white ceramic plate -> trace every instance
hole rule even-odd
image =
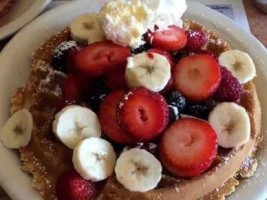
[[[29,74],[29,67],[31,62],[30,57],[31,53],[49,36],[54,34],[65,26],[69,24],[74,17],[86,12],[97,12],[100,8],[107,0],[83,0],[73,2],[56,8],[42,15],[28,25],[15,36],[5,48],[0,56],[0,112],[0,128],[7,119],[9,115],[10,97],[11,93],[18,87],[25,83]],[[247,52],[251,55],[257,67],[257,72],[258,76],[254,81],[256,85],[262,107],[263,117],[263,132],[267,138],[266,132],[267,128],[266,118],[267,116],[267,95],[266,91],[267,79],[267,54],[266,50],[253,36],[246,33],[227,18],[199,4],[189,2],[189,8],[184,18],[195,19],[210,29],[215,31],[231,44],[233,48],[237,48]],[[17,151],[11,151],[3,147],[0,142],[0,183],[13,200],[36,200],[41,199],[38,193],[31,186],[30,177],[21,171],[19,157]],[[265,148],[259,152],[259,168],[254,177],[243,183],[237,188],[237,192],[228,199],[235,200],[264,200],[267,196],[267,173],[263,173],[267,171],[266,161],[267,159],[267,141],[265,138],[264,143]]]
[[[4,39],[9,36],[13,34],[33,19],[44,10],[47,5],[52,1],[50,0],[17,0],[16,3],[12,7],[9,13],[4,17],[0,19],[0,40]]]

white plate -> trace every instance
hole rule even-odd
[[[9,115],[10,97],[11,93],[18,87],[24,84],[29,74],[29,67],[31,62],[30,57],[31,53],[49,36],[54,34],[65,26],[69,24],[74,17],[86,12],[97,12],[100,8],[107,0],[83,0],[73,2],[56,8],[44,14],[32,22],[17,34],[4,49],[0,58],[0,114],[0,128],[7,119]],[[258,77],[254,81],[256,85],[263,111],[263,133],[267,136],[265,131],[267,127],[266,119],[267,115],[267,95],[266,91],[267,79],[267,68],[263,65],[267,65],[267,53],[265,48],[253,36],[246,33],[227,18],[199,4],[189,2],[189,8],[186,14],[185,18],[195,19],[210,29],[215,31],[231,44],[233,48],[237,48],[247,52],[251,55],[256,64]],[[13,200],[25,200],[25,196],[29,200],[36,200],[41,199],[38,193],[31,186],[30,177],[20,170],[20,163],[18,153],[4,148],[0,142],[0,183]],[[267,141],[265,136],[264,144],[265,148],[259,152],[260,161],[258,170],[255,176],[248,180],[250,181],[242,184],[237,188],[237,192],[228,199],[234,200],[264,200],[267,196],[267,175],[266,171],[267,149]]]
[[[9,36],[13,34],[33,19],[44,10],[47,5],[52,1],[50,0],[17,0],[16,2],[7,15],[0,19],[0,40],[2,40]]]

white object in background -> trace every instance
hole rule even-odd
[[[193,1],[201,3],[225,15],[230,18],[234,21],[243,29],[249,33],[250,33],[250,30],[246,14],[242,0],[219,0],[221,1],[215,0],[191,0],[189,1]]]

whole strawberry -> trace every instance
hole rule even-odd
[[[57,181],[56,186],[56,195],[58,200],[93,200],[96,195],[96,188],[95,184],[82,178],[75,170],[76,169],[72,168],[60,175]]]
[[[227,68],[223,67],[221,67],[221,83],[220,81],[219,87],[213,96],[213,98],[217,101],[221,101],[221,102],[225,101],[230,102],[234,102],[240,99],[242,95],[243,91],[242,87],[238,80],[232,74]]]
[[[189,30],[186,32],[187,38],[187,43],[185,47],[185,50],[189,52],[193,52],[198,50],[203,46],[205,45],[208,40],[208,39],[207,35],[203,32],[201,31],[197,31]]]

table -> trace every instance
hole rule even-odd
[[[253,35],[263,43],[266,48],[267,48],[267,15],[255,8],[255,7],[252,0],[243,0],[244,5],[248,19],[251,31]],[[1,187],[0,188],[0,200],[10,200]],[[4,40],[6,41],[0,42],[0,51],[8,41],[9,40]]]

